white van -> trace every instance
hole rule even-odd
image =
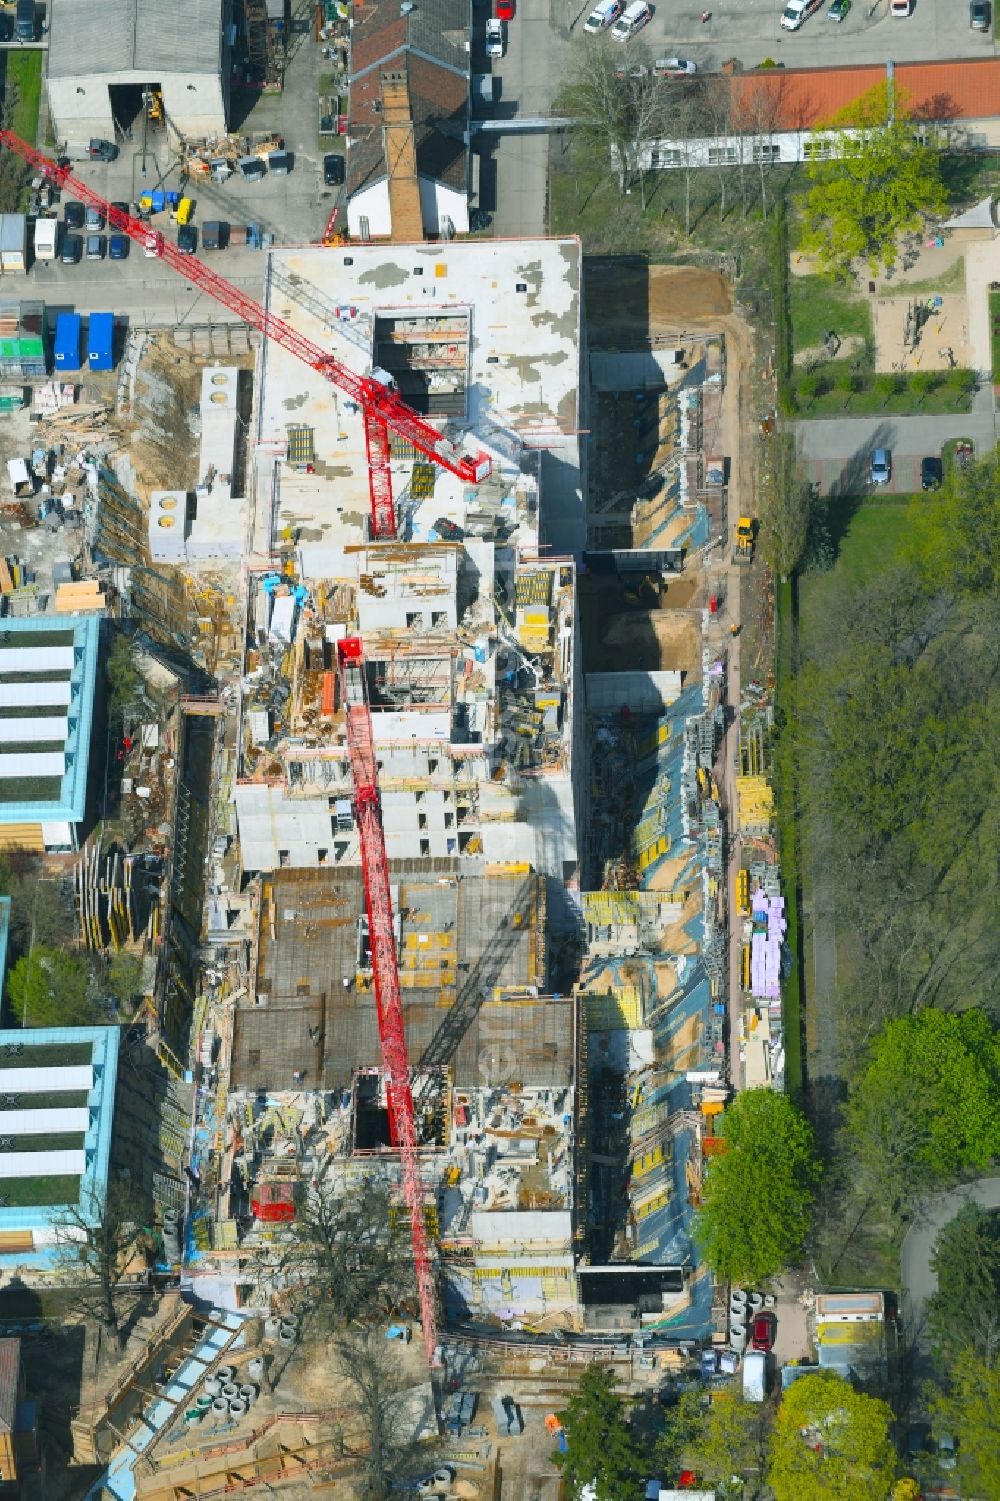
[[[620,0],[601,0],[585,21],[583,29],[585,33],[594,34],[601,32],[611,25],[621,15],[622,7]]]
[[[57,254],[59,221],[55,218],[44,218],[38,217],[35,222],[33,242],[34,246],[34,254],[36,261],[55,261]]]
[[[767,1384],[766,1353],[751,1351],[744,1354],[743,1365],[743,1396],[745,1401],[754,1402],[764,1402],[766,1395]]]
[[[622,41],[628,40],[646,25],[652,17],[652,11],[650,5],[644,0],[634,0],[611,28],[611,36],[617,40]]]
[[[911,14],[913,7],[913,0],[890,0],[889,12],[891,17],[900,18],[906,18]]]

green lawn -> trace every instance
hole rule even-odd
[[[823,275],[794,276],[790,277],[790,298],[794,348],[796,352],[821,345],[827,332],[832,330],[842,339],[853,336],[870,339],[872,334],[871,310],[868,301],[831,277]]]
[[[35,49],[28,51],[7,52],[6,71],[7,84],[16,84],[18,95],[11,122],[11,129],[30,144],[35,143],[38,128],[41,94],[43,52]]]
[[[1000,292],[989,292],[989,311],[991,323],[992,358],[992,371],[994,382],[1000,381]]]
[[[826,604],[847,587],[852,587],[872,577],[893,560],[910,529],[909,513],[914,497],[894,497],[889,500],[838,498],[829,503],[833,533],[841,533],[837,561],[832,569],[825,573],[809,572],[799,580],[799,638],[805,656],[811,655],[821,644],[822,623],[826,617]],[[840,523],[845,512],[851,516],[844,531]],[[924,497],[922,503],[936,503]]]
[[[91,1043],[32,1045],[28,1043],[9,1043],[0,1048],[0,1069],[33,1068],[52,1068],[90,1063],[93,1051]],[[23,1052],[17,1053],[7,1050],[23,1046]]]
[[[51,1092],[26,1094],[22,1093],[0,1094],[0,1108],[10,1110],[83,1108],[88,1105],[88,1093],[81,1091],[75,1092]],[[11,1104],[5,1103],[9,1097]]]
[[[74,1175],[31,1178],[0,1178],[0,1204],[6,1207],[43,1207],[74,1204],[78,1201],[80,1190],[80,1178]]]

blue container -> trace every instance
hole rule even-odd
[[[168,205],[172,208],[176,208],[179,204],[181,193],[176,190],[169,190],[166,195]]]
[[[165,206],[166,196],[164,190],[156,189],[151,192],[151,211],[154,213],[162,212]]]
[[[111,370],[113,366],[114,315],[109,312],[91,313],[89,321],[87,364],[92,371]]]
[[[54,363],[57,371],[75,371],[81,368],[81,316],[76,313],[62,313],[57,316],[54,346]]]

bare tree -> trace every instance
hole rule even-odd
[[[143,1228],[144,1208],[142,1200],[129,1184],[115,1179],[109,1181],[104,1198],[94,1191],[87,1199],[65,1211],[56,1227],[58,1270],[74,1290],[76,1307],[88,1318],[96,1320],[115,1350],[120,1351],[125,1343],[118,1298],[127,1270],[145,1250],[146,1234]]]
[[[286,1255],[283,1269],[310,1288],[314,1295],[309,1312],[332,1326],[342,1326],[361,1318],[384,1317],[405,1306],[416,1294],[406,1215],[396,1213],[387,1188],[372,1179],[347,1189],[323,1180],[307,1189],[297,1207],[295,1240]]]
[[[426,1395],[406,1381],[396,1345],[388,1343],[380,1330],[355,1330],[338,1335],[333,1344],[360,1418],[365,1442],[354,1453],[361,1471],[364,1501],[385,1501],[399,1483],[433,1466],[435,1449],[422,1435],[437,1432],[433,1393],[427,1383]],[[353,1451],[349,1438],[340,1436],[345,1453]]]
[[[660,80],[654,76],[648,52],[640,46],[616,47],[605,38],[599,38],[596,45],[581,51],[577,65],[559,92],[554,108],[574,120],[573,147],[606,162],[616,175],[621,196],[628,192],[637,174],[642,177],[641,165],[646,145],[662,132],[661,125],[664,95]]]

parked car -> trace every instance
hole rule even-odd
[[[972,29],[985,32],[990,31],[991,15],[989,0],[970,0],[970,25]]]
[[[879,447],[872,452],[870,463],[869,479],[871,484],[876,486],[888,484],[891,478],[891,453],[887,448]]]
[[[456,542],[463,540],[465,534],[462,528],[447,518],[439,516],[434,523],[434,529],[442,540]]]
[[[88,152],[90,159],[108,162],[116,160],[118,154],[118,148],[116,144],[100,138],[92,138],[89,142]]]
[[[94,233],[104,228],[105,221],[103,212],[100,208],[92,206],[87,206],[85,213],[85,224],[88,232]]]
[[[913,6],[913,0],[890,0],[889,15],[894,18],[906,18],[912,14]]]
[[[108,245],[108,255],[110,260],[122,261],[127,259],[129,254],[129,239],[125,234],[116,233],[109,236]]]
[[[625,41],[631,38],[651,20],[653,12],[646,0],[633,0],[611,28],[611,36],[620,41]]]
[[[16,13],[16,35],[19,42],[34,41],[36,34],[36,25],[34,0],[17,0]]]
[[[827,18],[839,23],[843,21],[849,13],[851,8],[851,0],[834,0],[827,13]]]
[[[83,203],[72,201],[64,204],[64,220],[67,230],[74,230],[83,229],[85,222],[85,211]]]
[[[115,210],[126,216],[132,216],[132,209],[129,203],[124,201],[112,201],[110,207]]]
[[[12,19],[4,15],[0,15],[0,42],[8,42],[13,39],[14,24]]]
[[[921,459],[921,486],[924,491],[930,491],[940,489],[943,478],[943,466],[940,457],[931,456]]]
[[[600,0],[599,4],[590,14],[584,24],[583,31],[590,34],[599,33],[612,25],[622,13],[622,5],[621,0]]]
[[[505,22],[512,22],[515,16],[516,0],[497,0],[496,11],[497,18]]]
[[[750,1347],[752,1351],[767,1353],[773,1349],[777,1330],[777,1320],[775,1314],[769,1310],[758,1313],[753,1319],[751,1327]]]
[[[193,225],[187,224],[178,228],[177,241],[178,251],[182,254],[194,254],[197,247],[197,230]]]
[[[86,237],[86,259],[91,260],[104,260],[106,248],[106,237],[102,234],[91,234]]]
[[[63,238],[60,260],[65,265],[77,264],[82,259],[83,247],[83,241],[81,236],[74,234],[66,234]]]
[[[653,74],[658,77],[670,77],[689,76],[697,73],[697,65],[692,61],[677,57],[656,59],[653,65]]]
[[[323,176],[325,185],[331,186],[344,184],[346,167],[345,157],[339,153],[327,153],[323,159]]]
[[[804,22],[810,16],[821,7],[823,0],[789,0],[780,18],[781,28],[796,31]]]
[[[490,17],[486,23],[485,46],[486,55],[493,59],[503,58],[505,50],[505,35],[503,22],[495,17]]]

